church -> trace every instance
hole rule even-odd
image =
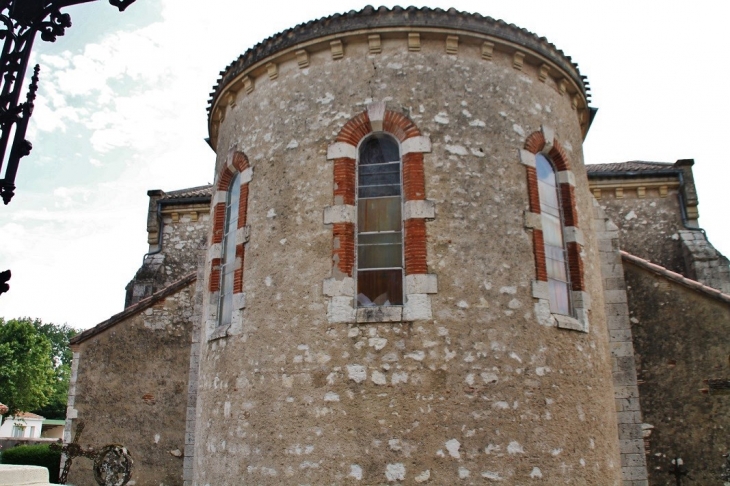
[[[150,251],[127,287],[124,310],[72,339],[74,356],[65,435],[69,443],[82,422],[81,445],[124,444],[134,459],[133,482],[138,485],[343,484],[581,484],[630,486],[676,484],[676,476],[688,472],[697,484],[721,484],[730,424],[725,393],[729,383],[730,269],[728,260],[712,246],[699,224],[699,202],[689,158],[671,162],[637,161],[590,165],[581,148],[598,110],[590,105],[589,83],[572,59],[544,38],[503,21],[449,9],[368,7],[298,25],[262,41],[225,67],[212,91],[208,111],[209,145],[217,155],[213,185],[166,191],[150,190],[146,224]],[[90,464],[74,460],[69,482],[93,485]]]

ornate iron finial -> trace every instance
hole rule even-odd
[[[21,103],[20,98],[22,86],[36,34],[40,32],[41,39],[52,43],[72,25],[70,14],[60,12],[65,7],[83,3],[88,3],[97,0],[0,0],[0,39],[3,45],[0,54],[0,163],[0,171],[6,165],[4,177],[0,181],[0,195],[7,206],[14,195],[15,187],[14,183],[20,159],[28,155],[32,148],[31,143],[25,139],[28,123],[33,110],[33,103],[38,86],[38,76],[39,66],[36,65],[25,103]],[[110,4],[122,11],[136,0],[109,0]],[[10,144],[10,155],[5,159]],[[11,135],[14,130],[15,134],[11,142]]]

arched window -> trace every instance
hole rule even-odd
[[[561,207],[560,191],[553,165],[546,156],[538,152],[535,156],[541,219],[544,244],[545,260],[549,290],[549,297],[550,311],[557,314],[571,315],[570,287],[566,247],[563,234],[564,222]]]
[[[218,308],[218,326],[231,324],[233,305],[234,281],[236,266],[236,236],[238,227],[239,209],[239,204],[241,192],[241,173],[237,172],[227,191],[223,240],[220,270],[220,288]]]
[[[377,133],[365,139],[360,145],[358,155],[357,198],[357,306],[361,307],[403,305],[403,233],[401,163],[399,144],[391,137],[382,133]]]

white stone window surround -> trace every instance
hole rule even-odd
[[[246,292],[233,293],[232,315],[230,324],[219,325],[219,312],[220,290],[208,293],[208,301],[204,303],[204,312],[206,341],[211,341],[233,335],[241,334],[243,327],[243,315],[246,304]],[[223,242],[209,245],[205,268],[210,268],[213,260],[222,256]],[[215,221],[215,208],[218,203],[227,201],[228,191],[217,190],[212,197],[210,215],[211,221]],[[236,245],[248,243],[251,231],[250,224],[236,230]],[[241,172],[240,183],[242,187],[250,183],[253,177],[253,168],[249,167]],[[230,153],[227,166],[235,175],[238,171],[231,163]],[[221,273],[220,279],[224,278]]]
[[[356,282],[355,278],[344,275],[335,275],[339,272],[333,268],[333,276],[323,280],[323,295],[330,297],[327,313],[328,323],[369,323],[406,322],[432,319],[430,294],[436,294],[438,289],[436,274],[425,274],[405,275],[405,261],[403,265],[404,281],[404,305],[357,307],[355,302]],[[401,184],[403,184],[403,158],[410,153],[429,153],[431,149],[430,137],[422,136],[412,137],[401,142],[391,134],[383,131],[383,121],[385,114],[385,102],[378,102],[368,105],[368,115],[373,131],[361,139],[356,146],[343,142],[336,142],[327,147],[327,160],[345,157],[359,161],[359,146],[373,134],[384,133],[389,135],[399,144],[401,165]],[[420,200],[406,201],[406,196],[402,185],[402,212],[404,236],[403,243],[403,256],[405,260],[405,221],[409,219],[435,220],[435,203],[430,200]],[[357,224],[357,196],[355,205],[337,204],[324,208],[324,224],[347,223]],[[357,273],[357,247],[355,247],[355,264],[353,275]],[[355,176],[357,181],[357,170]]]
[[[535,300],[534,309],[538,323],[545,326],[554,327],[588,333],[590,328],[589,315],[591,304],[590,294],[584,291],[570,291],[570,303],[573,315],[567,315],[557,314],[550,311],[548,282],[532,280],[532,295]],[[563,236],[565,243],[575,242],[583,247],[584,243],[583,231],[579,228],[572,226],[563,226]],[[550,160],[549,153],[555,145],[555,130],[543,124],[541,130],[545,139],[545,145],[540,152]],[[541,213],[534,213],[528,210],[524,214],[524,226],[526,230],[542,230]],[[536,161],[535,154],[527,150],[519,149],[519,162],[528,167],[536,168]],[[556,171],[558,185],[565,183],[575,187],[575,174],[570,170]]]

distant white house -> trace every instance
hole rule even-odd
[[[40,438],[44,417],[31,413],[22,412],[15,416],[7,416],[3,418],[2,426],[0,424],[0,438]]]

